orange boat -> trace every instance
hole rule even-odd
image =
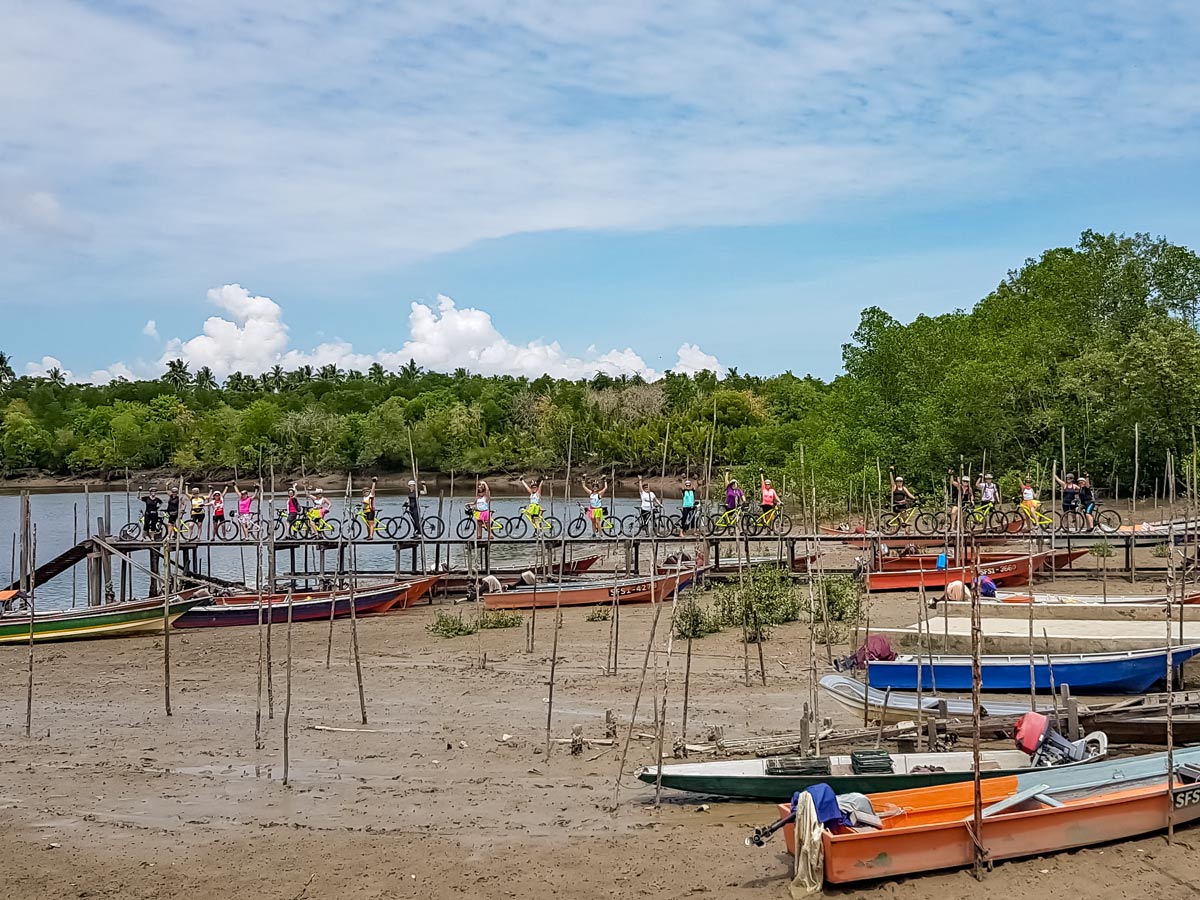
[[[621,604],[647,603],[657,600],[669,599],[677,589],[682,590],[691,584],[697,571],[692,568],[686,568],[677,573],[673,571],[650,578],[609,579],[519,586],[502,592],[485,594],[483,600],[486,609],[521,609],[593,605],[612,603],[615,594],[617,602]]]
[[[976,574],[987,575],[997,584],[1022,585],[1029,582],[1030,558],[1026,556],[1016,556],[993,561],[974,563],[965,565],[953,564],[944,569],[930,568],[913,568],[902,570],[887,570],[867,573],[865,577],[868,589],[878,591],[919,590],[922,586],[927,590],[941,589],[953,581],[969,582]],[[1032,567],[1035,572],[1043,568],[1051,555],[1050,550],[1033,555]]]
[[[978,839],[989,861],[997,861],[1039,855],[1135,837],[1165,829],[1172,810],[1176,826],[1200,818],[1200,747],[1174,752],[1175,775],[1168,784],[1165,752],[1075,768],[1035,769],[1018,775],[980,781],[983,817]],[[867,795],[882,828],[852,827],[839,823],[821,834],[825,882],[846,883],[968,866],[974,862],[974,783]],[[783,827],[790,856],[795,850],[795,823]],[[779,807],[785,817],[792,807],[786,804]]]
[[[936,569],[939,554],[913,554],[897,556],[884,556],[880,561],[879,568],[886,571],[929,569]],[[1061,571],[1068,568],[1077,560],[1088,554],[1090,550],[1086,549],[1059,550],[1044,555],[1034,554],[1035,571],[1048,570]],[[968,565],[977,559],[981,563],[991,563],[1006,560],[1014,557],[1014,550],[985,552],[973,555],[968,551],[963,558]],[[951,557],[950,561],[952,565],[956,560]],[[1040,565],[1037,559],[1041,556]]]

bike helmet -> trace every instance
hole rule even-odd
[[[993,480],[993,476],[992,473],[988,473],[984,475],[984,479],[987,480]]]
[[[1068,481],[1074,481],[1076,476],[1072,473],[1067,473],[1065,476],[1065,480]]]

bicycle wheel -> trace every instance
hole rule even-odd
[[[918,534],[923,535],[932,535],[941,531],[940,524],[938,519],[939,513],[922,512],[915,518],[915,528]]]
[[[235,539],[238,533],[238,528],[236,523],[230,520],[225,520],[220,523],[216,530],[216,539],[224,541],[229,541]],[[282,538],[282,522],[276,522],[276,539]]]
[[[600,531],[607,537],[615,537],[619,535],[620,531],[620,526],[617,520],[606,515],[601,519]]]
[[[119,533],[120,540],[125,541],[136,541],[141,537],[142,529],[138,523],[129,523],[122,527]]]
[[[706,522],[706,534],[712,536],[718,536],[726,534],[733,530],[733,521],[724,514],[709,516]]]
[[[630,514],[618,519],[613,519],[615,524],[614,528],[622,536],[629,538],[637,536],[639,528],[640,516],[636,514]]]
[[[507,519],[506,537],[519,540],[528,537],[530,530],[530,523],[529,519],[526,515],[523,514]]]
[[[539,530],[542,536],[547,539],[554,540],[560,538],[562,534],[563,528],[561,521],[555,517],[551,516],[543,516],[541,520],[542,526]]]
[[[385,533],[388,538],[394,540],[404,540],[412,533],[409,518],[402,516],[390,517],[384,520],[386,530]]]
[[[424,517],[421,521],[422,531],[426,540],[437,540],[442,538],[446,531],[446,523],[440,518],[433,515],[429,515]]]
[[[791,532],[793,524],[789,516],[786,513],[778,512],[771,524],[771,532],[778,536],[784,536]]]
[[[1058,520],[1056,524],[1060,530],[1069,534],[1081,533],[1086,528],[1086,520],[1084,516],[1076,510],[1069,510],[1058,513]]]
[[[196,541],[200,536],[201,528],[200,524],[191,520],[189,520],[181,526],[182,536],[185,541]]]
[[[319,535],[320,539],[328,541],[336,541],[341,535],[341,529],[342,525],[340,520],[332,518],[326,518],[322,520],[322,524],[319,528]]]
[[[1094,515],[1094,519],[1096,528],[1105,533],[1113,533],[1119,531],[1122,521],[1120,515],[1114,510],[1109,509],[1107,510],[1102,510]]]
[[[248,537],[252,540],[257,541],[261,541],[267,536],[268,524],[261,519],[257,519],[248,525]]]
[[[580,538],[588,528],[588,524],[582,515],[572,520],[567,527],[567,533],[570,538]]]
[[[356,517],[348,523],[345,529],[345,536],[350,540],[358,541],[364,538],[367,531],[366,523],[361,519]]]
[[[901,527],[902,519],[902,515],[893,515],[881,520],[879,530],[883,533],[889,535],[894,535],[898,533]]]
[[[465,540],[475,537],[477,531],[476,526],[476,520],[473,518],[464,518],[456,525],[456,534],[458,538]]]
[[[995,510],[988,515],[987,526],[989,531],[996,534],[1000,534],[1007,533],[1010,529],[1010,523],[1012,519],[1009,513],[1001,510]]]

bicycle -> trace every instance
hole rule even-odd
[[[548,516],[541,512],[531,514],[528,505],[520,508],[518,515],[508,520],[507,536],[516,539],[523,539],[532,531],[535,538],[557,539],[562,533],[562,522],[554,516]]]
[[[416,528],[407,510],[404,515],[389,518],[381,522],[377,531],[386,528],[386,536],[393,540],[419,539]],[[445,522],[435,513],[426,506],[418,506],[417,519],[420,523],[422,535],[425,540],[437,540],[444,536],[446,529]]]
[[[706,536],[714,536],[737,530],[739,525],[744,523],[748,515],[743,507],[739,506],[732,509],[726,509],[718,514],[705,517],[703,531]]]
[[[570,523],[567,528],[568,535],[573,538],[580,538],[587,532],[593,534],[592,526],[594,512],[588,504],[579,503],[579,516]],[[600,506],[599,525],[599,534],[605,537],[615,537],[621,532],[621,521],[609,516],[608,510]]]
[[[366,517],[364,507],[361,503],[355,503],[352,508],[351,518],[348,525],[343,530],[346,537],[351,540],[360,540],[370,531],[369,522]],[[378,538],[385,527],[377,513],[373,538]]]
[[[1074,510],[1063,513],[1053,513],[1049,515],[1042,511],[1040,505],[1030,506],[1018,505],[1016,509],[1007,514],[1007,523],[1019,522],[1018,532],[1027,533],[1034,530],[1048,531],[1061,530],[1067,531],[1080,529],[1075,523],[1076,517],[1082,519],[1081,513]]]
[[[324,517],[315,509],[308,509],[296,517],[294,521],[289,522],[287,510],[280,511],[278,520],[275,524],[275,535],[277,540],[321,540],[332,541],[338,539],[340,522],[336,519]],[[255,531],[258,522],[250,527]]]
[[[464,508],[464,518],[457,524],[456,533],[459,538],[465,540],[476,537],[479,533],[477,524],[481,519],[480,511],[471,503],[467,503]],[[505,538],[509,525],[508,520],[503,517],[492,516],[483,530],[496,538]]]
[[[119,533],[120,541],[136,541],[144,538],[148,540],[161,540],[164,534],[164,522],[160,518],[156,526],[150,530],[145,527],[145,517],[143,514],[136,523],[129,523],[122,527]]]
[[[961,510],[963,529],[967,533],[977,534],[986,532],[1002,533],[1008,529],[1008,514],[998,509],[994,502],[982,502],[977,504],[969,503],[964,505]],[[918,518],[916,526],[918,532],[924,534],[939,534],[950,530],[951,517],[948,511],[939,511],[935,513],[922,513]]]
[[[930,514],[921,510],[918,503],[899,511],[895,511],[882,516],[877,525],[877,530],[883,533],[891,535],[897,534],[903,528],[907,532],[910,528],[915,528],[919,518],[924,517],[923,522],[927,528],[932,528],[934,523],[929,522]],[[920,528],[916,529],[920,532]]]
[[[643,533],[661,538],[666,538],[678,533],[680,529],[680,517],[676,515],[668,515],[661,505],[656,505],[651,511],[643,524],[643,515],[641,511],[627,515],[621,519],[621,534],[626,537],[634,537]]]
[[[752,536],[757,536],[765,533],[777,535],[787,535],[793,526],[789,516],[783,512],[780,506],[776,505],[769,510],[756,515],[748,511],[744,520],[744,526],[748,534]]]

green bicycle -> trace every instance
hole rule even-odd
[[[877,530],[885,534],[896,535],[902,528],[907,534],[911,529],[921,530],[917,527],[918,519],[923,516],[928,517],[929,513],[923,513],[918,504],[913,506],[886,514],[878,521]],[[928,522],[922,518],[922,522],[929,528]]]
[[[753,537],[763,534],[786,535],[791,531],[792,523],[789,516],[778,505],[756,515],[747,511],[743,523],[746,532]]]
[[[568,535],[573,538],[581,538],[593,528],[592,521],[598,521],[599,536],[612,537],[619,535],[621,531],[621,525],[620,521],[609,516],[608,510],[601,507],[595,520],[593,511],[587,504],[579,503],[579,516],[570,522],[567,528]],[[595,534],[595,529],[589,533]]]
[[[707,536],[717,536],[737,531],[749,516],[741,506],[730,509],[726,509],[718,514],[707,516],[704,520],[703,532]]]
[[[531,531],[535,538],[555,539],[561,536],[562,530],[562,523],[557,517],[544,515],[539,508],[535,511],[531,511],[529,505],[521,507],[517,516],[508,520],[507,536],[516,539],[522,539],[528,536]]]
[[[465,540],[473,538],[478,534],[477,524],[480,520],[480,512],[472,502],[465,504],[464,517],[458,524],[455,532],[459,538]],[[506,537],[510,521],[493,513],[484,529],[485,535],[488,539]]]

